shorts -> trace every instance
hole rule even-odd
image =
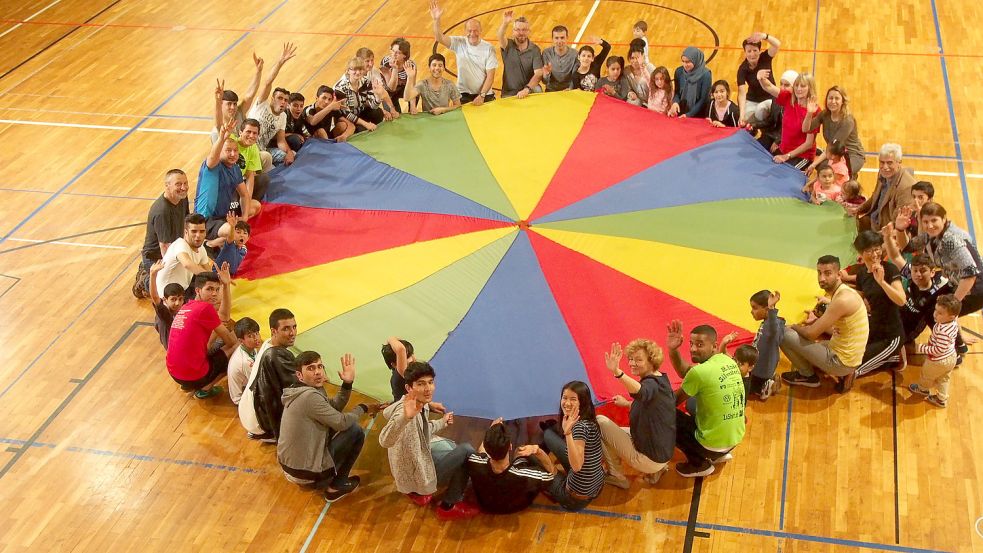
[[[226,219],[223,217],[209,217],[206,221],[206,240],[212,240],[218,237],[219,231],[224,224],[226,224]]]
[[[196,380],[190,381],[181,380],[172,376],[172,379],[184,388],[195,390],[199,390],[208,386],[223,376],[227,374],[229,359],[222,348],[217,348],[208,353],[209,370],[204,376]]]

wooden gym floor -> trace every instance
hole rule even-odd
[[[369,478],[361,491],[333,507],[283,480],[272,448],[247,441],[230,402],[189,400],[167,377],[149,306],[130,295],[147,210],[168,168],[184,167],[193,181],[207,148],[215,78],[242,92],[251,75],[251,51],[274,61],[284,40],[299,44],[298,56],[285,66],[276,84],[311,95],[318,84],[334,82],[358,46],[384,51],[393,36],[409,36],[418,62],[431,48],[429,17],[424,0],[142,2],[134,0],[32,0],[6,3],[0,11],[0,303],[0,550],[9,551],[465,551],[528,548],[544,551],[823,551],[983,551],[983,419],[980,347],[955,374],[952,401],[943,411],[911,398],[905,388],[918,371],[869,377],[846,396],[799,389],[750,406],[750,431],[734,462],[697,485],[670,473],[656,488],[606,489],[585,513],[563,515],[545,503],[519,516],[482,518],[446,525],[392,493],[387,462],[373,432],[355,470]],[[676,0],[664,3],[624,0],[543,0],[512,4],[532,21],[534,39],[547,40],[553,23],[609,39],[621,54],[636,19],[648,20],[653,62],[674,68],[683,45],[720,46],[710,68],[734,82],[741,39],[755,29],[779,36],[784,44],[775,69],[815,70],[821,91],[836,83],[847,87],[868,151],[887,141],[905,145],[905,163],[934,184],[953,220],[974,230],[981,221],[983,95],[979,94],[983,49],[983,7],[969,0],[854,1],[847,6],[820,1],[721,3]],[[445,0],[445,27],[479,13],[490,39],[509,1]],[[963,318],[966,328],[980,333],[980,318]],[[874,174],[866,171],[861,178],[869,193]]]

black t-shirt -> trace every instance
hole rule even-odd
[[[738,86],[747,84],[748,88],[746,99],[753,102],[761,102],[772,98],[772,96],[762,88],[757,76],[758,71],[765,69],[772,70],[768,80],[773,84],[777,84],[772,66],[772,57],[766,49],[761,51],[759,59],[754,69],[751,69],[746,59],[743,60],[739,67],[737,74],[737,82]]]
[[[906,337],[914,340],[913,334],[919,333],[924,330],[925,326],[934,322],[934,311],[938,296],[944,293],[945,285],[941,274],[936,273],[933,277],[930,287],[926,290],[921,290],[911,279],[911,265],[907,264],[901,271],[902,276],[908,280],[907,298],[906,303],[901,309],[901,318]]]
[[[291,112],[288,110],[286,111],[287,119],[284,134],[297,134],[305,137],[310,135],[306,121],[306,114],[303,110],[300,118],[294,118]]]
[[[900,307],[893,303],[873,277],[867,270],[866,265],[861,265],[857,273],[857,284],[870,306],[870,331],[868,342],[890,339],[904,336],[904,331],[900,314]],[[892,263],[882,262],[884,269],[884,280],[889,284],[901,280],[900,270]]]
[[[305,124],[310,135],[313,135],[317,129],[322,129],[329,133],[334,126],[336,121],[344,116],[339,109],[330,112],[316,125],[312,125],[306,121],[308,117],[312,117],[320,110],[315,103],[304,108],[304,116]]]
[[[397,370],[390,368],[392,374],[390,379],[391,389],[393,396],[393,402],[397,401],[407,393],[405,387],[406,383],[404,377],[399,374]]]
[[[667,375],[663,374],[657,376],[651,375],[640,379],[641,389],[632,396],[634,400],[629,413],[629,422],[632,441],[637,450],[656,462],[668,462],[672,457],[675,444],[676,430],[676,406],[674,394]]]
[[[149,212],[144,244],[142,250],[142,256],[154,260],[161,259],[159,243],[171,243],[183,236],[184,221],[189,212],[189,203],[187,198],[182,199],[177,205],[173,204],[162,195],[153,202]]]
[[[160,341],[166,351],[168,345],[168,339],[173,320],[173,315],[167,307],[162,302],[154,305],[155,315],[155,327],[159,334]]]
[[[469,456],[466,465],[478,503],[483,512],[493,514],[506,514],[515,513],[525,509],[532,503],[539,491],[546,488],[553,480],[553,476],[532,463],[526,458],[518,458],[513,461],[507,470],[500,474],[495,474],[491,467],[488,455],[484,453],[476,453]]]

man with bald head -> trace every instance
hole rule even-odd
[[[465,25],[467,37],[444,35],[439,21],[443,11],[436,0],[431,0],[430,11],[432,17],[435,40],[454,52],[457,58],[458,88],[461,94],[462,105],[469,102],[477,106],[495,99],[492,87],[495,73],[498,63],[493,46],[489,43],[481,39],[481,23],[475,19],[468,20]]]
[[[188,190],[189,192],[188,178],[182,169],[171,169],[165,175],[163,194],[156,199],[149,210],[141,261],[132,291],[136,298],[149,298],[149,268],[157,261],[161,260],[171,243],[183,236],[185,219],[189,212]]]

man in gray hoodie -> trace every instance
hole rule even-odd
[[[355,375],[355,359],[348,353],[341,359],[342,369],[338,374],[343,384],[333,399],[328,398],[323,387],[327,380],[321,358],[317,352],[305,351],[296,358],[296,377],[298,382],[284,389],[282,399],[284,407],[277,449],[277,457],[287,479],[297,484],[325,490],[324,496],[329,503],[353,491],[358,486],[360,478],[349,474],[363,446],[366,433],[358,423],[362,414],[374,415],[382,408],[380,404],[359,404],[352,412],[342,413],[349,400]]]

